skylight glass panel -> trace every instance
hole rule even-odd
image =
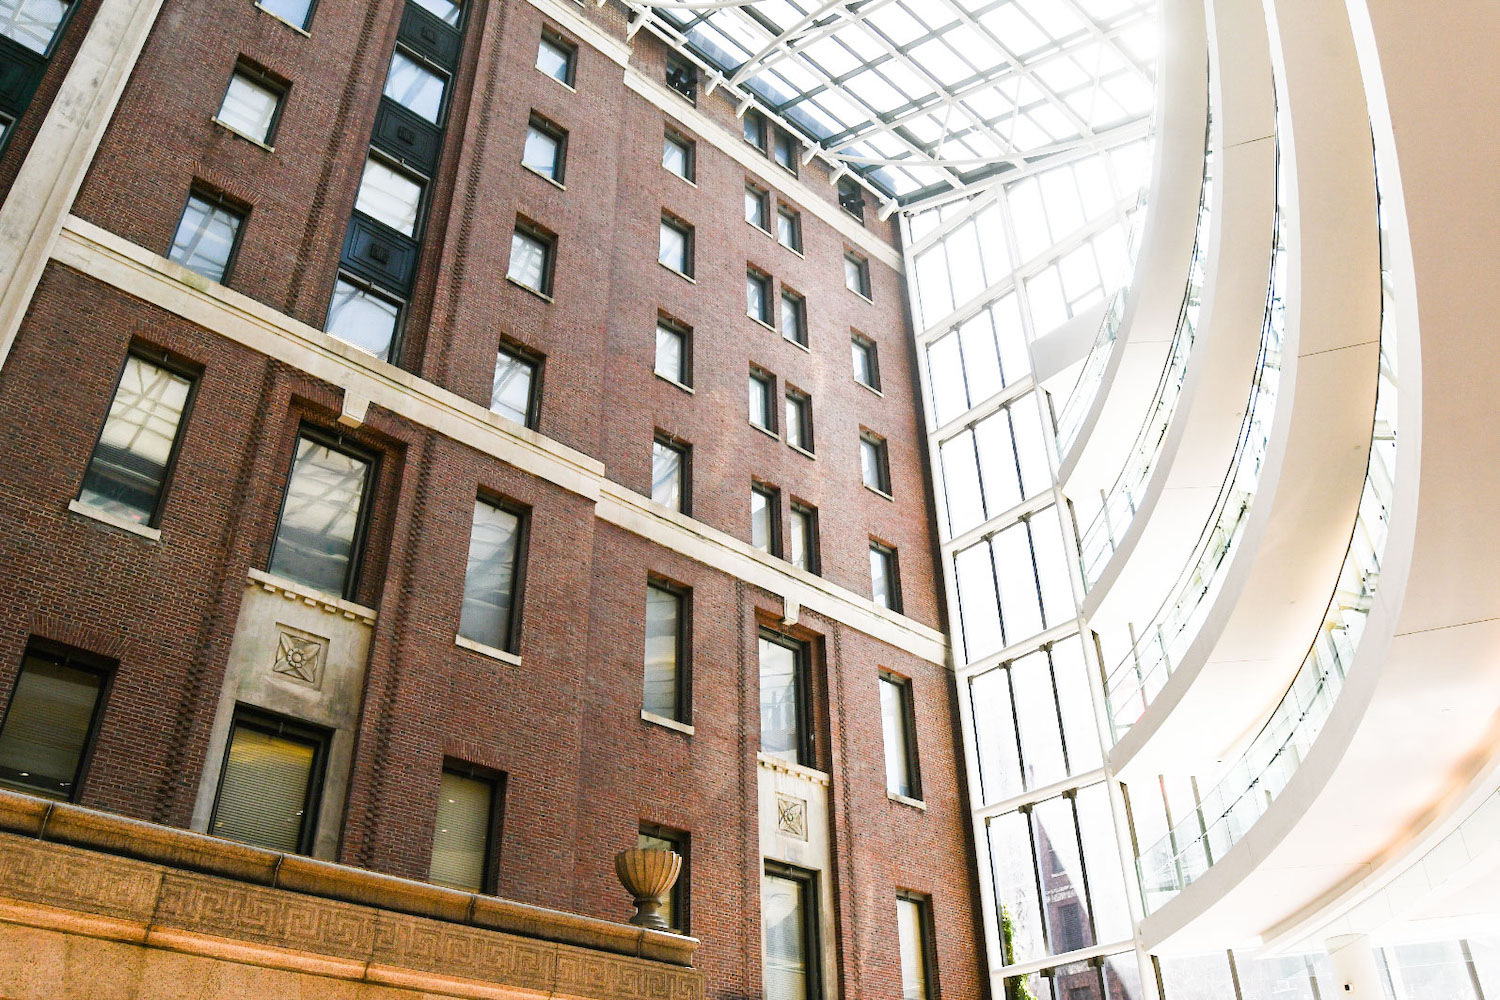
[[[1077,32],[1084,30],[1085,26],[1069,4],[1051,0],[1017,0],[1018,3],[1037,24],[1054,39],[1062,39]]]
[[[1023,56],[1051,45],[1051,39],[1039,29],[1035,23],[1013,4],[1007,4],[980,16],[979,21],[1015,55]]]

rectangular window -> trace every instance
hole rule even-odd
[[[819,971],[820,951],[817,915],[818,899],[815,873],[767,861],[762,884],[762,916],[765,950],[764,977],[764,1000],[817,1000],[821,996]]]
[[[691,276],[693,272],[693,227],[682,221],[664,213],[661,218],[658,262],[686,276]]]
[[[680,385],[691,386],[691,332],[685,326],[663,318],[659,318],[656,327],[654,372],[661,376]]]
[[[475,503],[459,628],[459,634],[472,641],[511,653],[518,653],[526,522],[524,513],[479,498]]]
[[[551,32],[544,32],[541,36],[536,64],[537,69],[561,83],[570,87],[574,84],[577,47]]]
[[[765,430],[775,432],[774,387],[774,376],[757,368],[752,368],[749,375],[748,388],[749,419],[752,424]]]
[[[864,220],[865,198],[862,190],[858,183],[849,178],[845,177],[839,179],[837,186],[840,207],[863,224]]]
[[[643,710],[659,717],[684,722],[689,720],[685,664],[687,647],[686,635],[685,594],[658,582],[648,584],[646,601]]]
[[[496,779],[463,765],[451,765],[444,768],[441,776],[428,880],[449,887],[480,892],[489,891],[493,884],[493,841],[497,818],[498,784]]]
[[[535,429],[537,416],[537,388],[540,363],[538,359],[513,347],[502,345],[498,350],[491,397],[490,410],[525,426]]]
[[[769,232],[768,213],[769,195],[767,191],[748,182],[745,186],[744,200],[745,210],[745,220],[760,229]]]
[[[690,102],[696,104],[698,81],[698,68],[683,56],[669,54],[665,72],[665,83],[673,90]]]
[[[808,453],[814,452],[811,401],[808,395],[790,387],[785,394],[785,435],[788,443]]]
[[[789,133],[778,128],[774,131],[774,158],[777,163],[795,176],[798,171],[798,141]]]
[[[889,793],[915,799],[921,798],[914,720],[914,712],[911,683],[909,679],[883,673],[879,678],[887,788]]]
[[[654,849],[671,851],[681,856],[682,862],[677,880],[660,912],[670,930],[679,934],[688,934],[690,930],[690,836],[686,833],[643,822],[639,830],[637,848],[642,849]]]
[[[314,0],[258,0],[258,6],[281,19],[297,27],[305,30],[310,20]]]
[[[778,241],[784,246],[798,253],[802,253],[802,235],[800,217],[799,213],[785,205],[781,205],[778,210]]]
[[[107,415],[84,476],[79,502],[132,522],[154,526],[158,521],[162,499],[178,445],[182,421],[190,402],[195,384],[192,378],[132,353],[128,355]]]
[[[860,446],[862,479],[865,486],[890,496],[891,490],[886,443],[885,439],[866,431],[861,434]]]
[[[518,284],[546,296],[551,296],[556,246],[556,236],[530,223],[518,219],[513,236],[510,259],[507,277]]]
[[[761,632],[759,641],[760,708],[761,714],[761,751],[767,755],[800,765],[812,766],[813,752],[810,718],[808,663],[808,646],[772,632]]]
[[[902,1000],[929,1000],[933,993],[931,986],[932,955],[933,951],[929,897],[902,891],[897,894],[897,919],[902,975]],[[1086,996],[1093,997],[1098,994],[1091,989]]]
[[[285,718],[240,707],[235,713],[209,827],[212,835],[276,851],[299,854],[312,853],[328,739],[326,731]]]
[[[336,281],[325,327],[326,332],[385,361],[391,360],[402,308],[400,303],[344,276],[340,276]]]
[[[652,500],[669,508],[685,514],[690,512],[690,499],[688,485],[688,446],[676,442],[659,433],[653,441],[652,464]]]
[[[790,541],[789,560],[794,567],[815,574],[819,573],[819,551],[817,517],[817,509],[808,505],[793,501],[790,507],[789,537]]]
[[[745,140],[760,151],[765,152],[767,148],[766,139],[766,121],[763,115],[754,109],[747,109],[742,116],[742,129]]]
[[[781,555],[779,512],[779,491],[772,487],[756,483],[751,489],[750,506],[752,547],[777,557]]]
[[[431,13],[445,24],[456,28],[461,21],[462,11],[461,5],[453,0],[411,0],[418,6]]]
[[[355,204],[355,210],[408,236],[415,236],[423,192],[421,180],[371,155],[366,162]]]
[[[108,669],[103,662],[53,650],[33,642],[27,646],[0,729],[0,787],[64,801],[75,800],[99,723]]]
[[[695,142],[668,128],[664,134],[663,155],[663,168],[689,182],[694,181],[695,171]]]
[[[805,301],[799,294],[783,289],[781,296],[781,322],[783,338],[805,347],[808,343]]]
[[[245,214],[243,210],[229,204],[221,197],[195,188],[190,194],[168,254],[171,260],[213,281],[224,282],[231,266]]]
[[[855,380],[861,384],[878,391],[880,386],[877,351],[875,343],[857,332],[851,332],[853,375]]]
[[[747,271],[747,314],[754,319],[769,326],[772,320],[771,309],[771,278],[763,273],[752,268]]]
[[[523,166],[561,184],[564,178],[567,132],[555,124],[533,112],[529,121],[522,162]]]
[[[441,123],[447,84],[446,78],[398,48],[394,51],[383,93],[388,98],[433,124]]]
[[[242,61],[236,66],[216,117],[220,123],[248,138],[267,145],[272,144],[282,99],[286,88],[283,82],[273,80],[263,71]]]
[[[849,290],[870,299],[869,267],[867,259],[851,251],[846,251],[844,255],[844,263],[846,286]]]
[[[268,567],[271,573],[339,597],[348,598],[355,588],[373,461],[337,447],[322,435],[305,429],[299,435]]]
[[[872,586],[872,598],[877,605],[899,613],[902,611],[896,549],[872,540],[869,548]]]

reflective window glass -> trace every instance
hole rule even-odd
[[[657,438],[653,443],[652,472],[652,500],[674,510],[685,512],[686,493],[685,488],[684,454],[680,449]]]
[[[809,341],[806,326],[806,316],[805,301],[799,296],[784,290],[781,297],[781,319],[782,333],[784,338],[805,347]]]
[[[647,590],[645,629],[645,670],[643,710],[664,718],[685,721],[682,701],[679,660],[683,652],[683,596],[658,585],[648,585]]]
[[[310,854],[324,744],[319,734],[284,725],[279,720],[237,717],[232,727],[209,830],[212,835],[272,850],[300,854]]]
[[[243,135],[262,143],[269,143],[281,96],[280,92],[242,72],[236,72],[231,78],[217,116],[220,122]]]
[[[872,600],[880,607],[899,612],[901,608],[901,598],[897,571],[896,550],[872,541],[869,551],[869,556],[872,585]]]
[[[366,162],[355,204],[356,210],[408,236],[415,234],[423,187],[417,179],[371,156]]]
[[[536,65],[537,69],[558,81],[571,86],[573,82],[576,48],[558,38],[544,35],[540,41]]]
[[[692,145],[691,141],[668,132],[664,138],[662,163],[664,168],[689,182],[693,179],[692,158]]]
[[[751,532],[751,543],[754,548],[772,555],[779,555],[780,541],[777,529],[777,494],[771,489],[756,487],[751,489],[750,506]]]
[[[767,871],[762,884],[762,921],[764,929],[765,953],[763,991],[765,1000],[814,1000],[817,996],[817,948],[813,928],[815,900],[810,891],[810,879],[787,877]]]
[[[243,217],[240,213],[195,193],[190,196],[168,254],[170,259],[213,281],[223,281],[232,256]]]
[[[807,740],[804,736],[801,704],[805,681],[801,676],[803,653],[801,648],[769,639],[763,635],[759,641],[759,674],[760,680],[761,752],[796,764],[806,764],[805,753]]]
[[[917,778],[914,735],[911,728],[913,720],[910,681],[882,675],[879,680],[887,793],[913,798],[920,798],[921,794]]]
[[[366,288],[355,285],[341,278],[336,281],[325,328],[328,333],[369,353],[382,360],[389,360],[401,308],[399,304]]]
[[[816,573],[818,553],[816,511],[812,508],[794,502],[790,509],[789,541],[790,543],[789,560],[795,568]]]
[[[436,124],[440,122],[447,79],[411,57],[398,48],[393,55],[384,90],[384,95],[430,122]]]
[[[902,977],[902,1000],[925,1000],[929,996],[927,958],[929,931],[925,901],[903,895],[897,897],[897,921]]]
[[[522,519],[519,514],[478,499],[474,505],[474,515],[467,561],[459,633],[467,639],[508,652],[516,652],[515,620],[519,609],[519,582],[517,578],[521,552]]]
[[[772,407],[773,381],[767,374],[753,370],[748,377],[748,393],[749,419],[752,424],[767,430],[774,430],[774,411]]]
[[[856,334],[852,338],[852,361],[853,375],[856,381],[872,389],[879,389],[878,368],[876,358],[876,347],[874,343]]]
[[[300,28],[306,29],[310,18],[313,0],[257,0],[259,6],[283,20]]]
[[[507,277],[521,285],[545,295],[550,295],[553,245],[550,239],[532,231],[518,227],[513,234],[510,259]]]
[[[297,438],[296,452],[269,564],[269,572],[329,594],[345,597],[352,590],[356,542],[372,467],[368,461],[336,449],[304,434]]]
[[[28,650],[16,678],[0,732],[0,786],[29,794],[66,801],[74,800],[98,713],[98,704],[104,688],[104,676],[96,670],[83,669],[65,659]]]
[[[684,225],[663,217],[661,221],[658,262],[682,274],[691,275],[692,265],[690,243],[690,229]]]
[[[62,0],[0,0],[0,34],[37,53],[46,54],[68,10],[68,4]]]
[[[492,386],[490,410],[528,427],[534,425],[534,403],[537,363],[515,351],[502,348],[497,352],[497,360]]]
[[[767,216],[767,197],[766,192],[747,184],[744,195],[745,220],[761,229],[768,229]]]
[[[769,326],[771,321],[770,278],[755,271],[748,271],[747,276],[747,315]]]
[[[654,371],[665,378],[683,385],[689,384],[686,360],[687,355],[686,334],[679,328],[659,321],[656,326]]]
[[[131,354],[127,359],[102,430],[86,470],[78,501],[132,522],[147,524],[154,522],[192,384],[190,379]]]
[[[411,0],[416,4],[431,13],[450,26],[458,26],[463,10],[459,4],[450,0]]]
[[[564,137],[560,130],[534,115],[529,126],[523,152],[522,165],[546,177],[559,182],[563,181],[564,157]]]

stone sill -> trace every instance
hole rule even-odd
[[[642,710],[641,719],[646,722],[690,736],[695,734],[695,726]]]
[[[469,639],[461,635],[455,635],[454,641],[456,646],[504,663],[518,667],[522,665],[522,659],[520,655],[516,654]]]
[[[887,796],[890,801],[904,805],[925,812],[928,808],[925,801],[896,793],[888,792]]]
[[[160,542],[161,534],[159,529],[128,520],[105,511],[85,504],[75,499],[69,502],[68,509],[72,512],[117,529],[134,534],[153,542]]]
[[[176,869],[384,910],[689,968],[698,943],[696,939],[383,874],[293,854],[288,854],[0,789],[0,831],[39,841],[134,859]]]

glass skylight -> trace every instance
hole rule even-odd
[[[722,74],[720,83],[751,97],[803,140],[842,162],[880,192],[903,203],[947,192],[1063,151],[1116,145],[1115,130],[1141,122],[1151,112],[1156,41],[1155,0],[748,0],[626,0],[636,17]]]

